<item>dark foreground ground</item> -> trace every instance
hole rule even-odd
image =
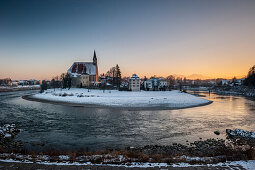
[[[221,170],[236,169],[240,170],[245,169],[240,166],[219,167],[217,167],[199,166],[195,167],[156,167],[140,168],[134,167],[129,168],[123,167],[101,166],[91,165],[78,166],[72,165],[45,165],[33,163],[15,163],[1,162],[0,160],[0,169],[3,170],[18,170],[16,169],[23,170],[50,170],[54,169],[69,170],[102,170],[106,169],[118,170],[125,170],[130,169],[134,170],[139,169],[164,170],[168,169],[171,170],[205,170],[209,169],[213,170],[216,169]]]

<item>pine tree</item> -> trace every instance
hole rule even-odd
[[[121,72],[119,67],[118,64],[117,64],[115,68],[116,72],[116,77],[115,75],[116,79],[116,83],[119,90],[120,87],[121,79]]]

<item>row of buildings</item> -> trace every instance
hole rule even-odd
[[[71,67],[67,70],[67,74],[69,74],[72,80],[71,82],[71,86],[74,87],[79,88],[85,87],[96,86],[101,84],[105,84],[107,86],[112,86],[111,82],[113,81],[113,78],[108,76],[103,76],[99,78],[98,77],[98,69],[97,58],[95,50],[94,49],[93,61],[91,62],[74,62]],[[141,88],[141,79],[135,74],[134,74],[129,78],[121,82],[121,83],[120,87],[128,89],[132,91],[139,91]],[[150,79],[146,81],[145,81],[142,87],[147,90],[159,90],[164,89],[168,86],[167,81],[166,81],[162,79]]]
[[[104,76],[99,77],[98,69],[97,58],[95,50],[94,51],[93,58],[92,62],[74,62],[71,66],[67,71],[67,74],[72,78],[71,87],[83,87],[98,86],[102,84],[109,86],[113,86],[112,82],[114,77]],[[154,90],[152,91],[159,90],[166,90],[170,85],[168,80],[164,78],[151,78],[147,80],[141,79],[135,73],[131,77],[121,80],[120,88],[133,91],[137,91],[142,89],[149,91]],[[194,80],[179,79],[177,78],[172,86],[174,87],[182,85],[187,86],[231,86],[242,85],[244,79],[235,79],[235,81],[232,80],[222,79]]]
[[[178,78],[171,82],[167,78],[157,78],[153,77],[149,79],[140,79],[138,75],[134,74],[131,77],[122,79],[119,87],[125,90],[136,91],[143,90],[152,91],[156,91],[160,90],[162,91],[167,90],[171,86],[170,88],[181,86],[235,86],[243,84],[244,79],[235,79],[231,80],[223,79],[193,80],[189,80]],[[71,66],[67,71],[67,75],[71,78],[71,87],[79,88],[86,87],[90,87],[92,86],[97,87],[101,85],[107,86],[111,88],[117,88],[113,85],[114,79],[113,77],[105,76],[99,76],[98,69],[98,63],[97,56],[95,50],[94,51],[93,57],[91,62],[74,62]],[[27,80],[12,81],[9,77],[6,79],[0,79],[0,85],[3,86],[34,85],[38,85],[42,82],[33,79]],[[61,86],[61,82],[59,79],[58,82],[45,81],[50,87],[54,86],[59,87]],[[58,83],[58,86],[55,84]]]
[[[170,88],[177,88],[181,86],[192,87],[204,86],[208,87],[219,86],[224,87],[229,86],[227,87],[239,86],[243,85],[243,83],[245,79],[228,79],[230,80],[224,79],[220,79],[198,80],[200,79],[194,80],[176,80],[170,84],[170,81],[165,78],[151,78],[147,80],[141,79],[135,74],[134,75],[125,82],[125,81],[122,83],[128,84],[129,90],[134,91],[140,90],[140,89],[148,91],[164,91]]]
[[[0,79],[0,86],[25,86],[36,85],[40,85],[40,82],[41,81],[32,79],[28,80],[11,80],[11,78],[7,78],[3,79]]]
[[[151,91],[164,91],[168,89],[169,87],[169,83],[166,79],[162,78],[151,78],[147,80],[148,79],[141,79],[135,74],[133,74],[132,77],[127,78],[123,80],[122,79],[121,86],[119,87],[127,89],[131,91],[138,91],[142,90]]]

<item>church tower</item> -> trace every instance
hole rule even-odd
[[[93,60],[93,64],[96,65],[97,65],[97,59],[95,49],[94,51]]]
[[[96,82],[98,82],[98,70],[97,59],[95,50],[94,49],[93,62],[93,63],[96,67],[96,76],[95,79],[96,77]]]

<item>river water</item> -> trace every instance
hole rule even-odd
[[[207,93],[200,92],[198,93],[206,96],[204,98],[214,101],[213,103],[205,106],[177,110],[147,111],[134,111],[103,108],[93,108],[75,107],[30,101],[20,98],[24,95],[35,93],[39,91],[21,91],[17,92],[0,93],[0,125],[8,123],[15,123],[22,130],[16,138],[24,142],[26,148],[32,150],[48,149],[53,148],[58,149],[75,150],[88,148],[91,150],[99,150],[107,148],[123,148],[127,146],[161,145],[168,145],[174,142],[185,144],[188,140],[190,142],[195,140],[211,138],[225,138],[225,129],[230,128],[230,129],[239,128],[246,130],[255,130],[255,102],[244,97],[234,96],[228,96],[212,94],[209,97]],[[217,136],[213,132],[217,130],[221,131],[221,135]]]

